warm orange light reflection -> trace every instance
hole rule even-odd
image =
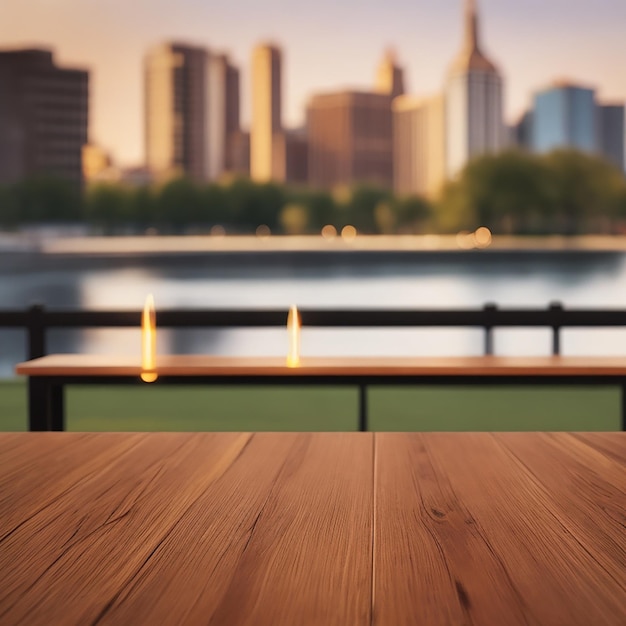
[[[492,235],[490,230],[486,227],[482,226],[475,231],[474,236],[477,246],[481,248],[487,248],[491,243],[492,239]]]
[[[334,225],[328,224],[321,229],[321,236],[325,239],[333,239],[337,236],[337,231]]]
[[[156,381],[158,376],[156,370],[156,316],[153,297],[150,293],[146,299],[142,316],[142,366],[141,379],[148,383]]]
[[[357,231],[355,227],[351,225],[347,225],[343,227],[341,232],[341,236],[344,241],[351,241],[355,239],[357,235]]]
[[[300,321],[297,306],[293,305],[290,308],[287,321],[288,340],[287,367],[298,367],[300,360]]]
[[[257,237],[262,238],[268,238],[271,234],[271,229],[266,224],[262,224],[257,227],[256,232]]]
[[[460,231],[456,236],[456,242],[458,247],[462,249],[468,250],[474,248],[476,244],[475,239],[474,233],[466,231]]]

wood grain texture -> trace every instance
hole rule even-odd
[[[10,582],[0,592],[0,623],[53,623],[84,624],[369,624],[371,605],[371,551],[373,434],[279,434],[235,435],[221,434],[143,435],[133,454],[117,460],[112,453],[107,467],[91,480],[76,483],[58,499],[29,519],[0,544],[0,569]]]
[[[617,437],[612,433],[604,433],[600,432],[591,434],[584,432],[572,433],[573,436],[583,441],[592,447],[604,454],[612,460],[617,462],[622,466],[626,466],[626,447],[624,444],[623,437]]]
[[[612,551],[616,546],[623,553],[626,540],[613,513],[624,511],[626,483],[623,475],[613,463],[604,464],[590,447],[580,448],[568,434],[519,433],[494,437],[487,434],[380,434],[376,435],[377,479],[375,501],[374,624],[462,624],[623,625],[626,612],[626,583],[619,553]],[[614,499],[612,513],[602,512],[602,504],[585,502],[594,489],[603,490],[607,500]],[[626,438],[618,433],[613,437],[626,447]],[[544,452],[534,453],[534,446],[542,447]],[[596,533],[589,521],[596,523]]]
[[[322,376],[493,376],[626,376],[626,360],[618,357],[569,357],[557,356],[535,357],[512,357],[490,356],[458,357],[303,357],[298,367],[287,367],[285,357],[239,357],[196,355],[157,355],[157,373],[162,376],[284,376],[295,377],[307,375]],[[141,372],[140,355],[130,356],[75,354],[47,355],[15,366],[17,374],[33,376],[139,376]]]
[[[111,600],[137,573],[176,523],[182,514],[197,498],[240,454],[251,436],[245,434],[201,437],[192,434],[168,434],[139,435],[141,440],[134,453],[120,457],[110,442],[94,435],[108,459],[107,466],[89,474],[24,522],[0,544],[0,568],[7,582],[0,589],[0,623],[47,624],[61,622],[73,624],[94,623]],[[33,465],[30,479],[34,484],[45,469],[45,463]]]
[[[543,499],[543,504],[571,535],[617,583],[626,587],[626,544],[625,540],[626,524],[626,468],[616,463],[594,448],[567,434],[561,433],[530,437],[502,433],[495,436],[508,450],[514,459],[532,474],[533,480],[545,489],[545,496],[540,492],[537,497]]]
[[[129,434],[17,433],[0,435],[0,625],[160,624],[384,626],[469,624],[623,626],[626,609],[626,433],[424,433],[133,433]]]

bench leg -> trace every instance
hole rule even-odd
[[[28,403],[29,425],[29,431],[45,431],[49,430],[50,405],[50,399],[49,386],[46,381],[40,377],[35,377],[31,376],[28,381]]]
[[[623,413],[620,415],[622,432],[626,431],[626,381],[622,385],[622,404],[621,408]]]
[[[65,417],[64,386],[61,384],[50,384],[50,430],[55,431],[65,431]]]
[[[367,386],[362,384],[363,385],[359,385],[359,431],[364,432],[368,431],[368,418],[367,395]]]

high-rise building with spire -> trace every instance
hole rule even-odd
[[[465,9],[464,39],[462,49],[453,64],[449,73],[445,90],[446,112],[446,172],[448,177],[452,177],[458,173],[470,159],[481,154],[497,152],[505,146],[505,129],[503,119],[503,80],[497,68],[482,52],[479,35],[479,22],[475,0],[466,0]]]
[[[394,50],[390,48],[385,52],[384,57],[377,69],[375,89],[376,92],[386,94],[394,98],[405,93],[403,69],[398,65],[396,55]]]
[[[252,179],[261,182],[270,181],[273,177],[273,154],[274,136],[282,131],[282,116],[281,101],[282,97],[281,74],[281,50],[273,44],[261,44],[254,49],[252,61],[252,114],[250,134],[250,171]]]

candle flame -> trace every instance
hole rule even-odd
[[[153,297],[150,293],[146,299],[142,315],[142,366],[141,379],[145,382],[153,382],[157,380],[158,375],[156,371],[156,316]]]
[[[297,308],[295,305],[291,305],[289,312],[287,322],[288,340],[289,342],[287,358],[287,367],[298,367],[300,360],[300,320]]]

